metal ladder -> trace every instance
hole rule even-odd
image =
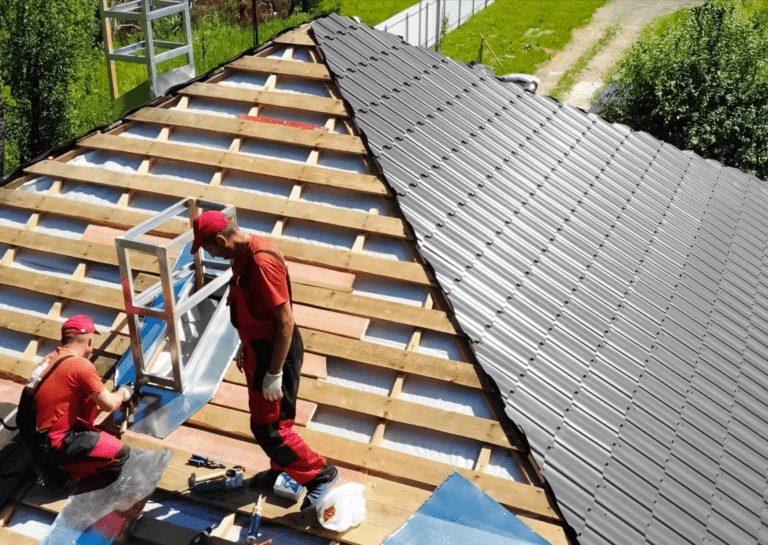
[[[195,76],[195,71],[189,7],[189,0],[135,0],[108,6],[109,0],[101,0],[100,13],[109,72],[109,79],[112,96],[115,101],[114,108],[117,115],[165,94],[170,87],[187,81]],[[121,96],[119,95],[115,62],[127,62],[147,65],[148,80],[137,87]],[[143,30],[144,40],[115,49],[112,47],[111,20],[130,21],[138,24]],[[152,23],[159,19],[171,16],[180,13],[186,41],[182,42],[174,42],[155,40]],[[187,55],[187,64],[158,76],[157,64],[182,55]],[[166,50],[158,53],[159,49]]]

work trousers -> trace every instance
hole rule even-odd
[[[251,429],[257,442],[270,458],[272,469],[286,472],[290,477],[300,484],[304,484],[313,479],[324,466],[326,462],[325,458],[310,448],[293,428],[294,424],[301,369],[303,362],[303,343],[298,328],[294,327],[291,345],[283,367],[282,398],[275,401],[269,401],[262,395],[262,382],[270,366],[274,345],[268,340],[251,340],[244,351],[244,367],[249,393],[249,404],[251,415]]]
[[[56,465],[67,473],[72,479],[81,480],[78,489],[91,489],[102,487],[112,483],[119,477],[123,466],[130,456],[130,448],[118,438],[104,431],[81,424],[77,424],[66,435],[60,449],[52,446],[44,451],[41,461],[46,464]]]

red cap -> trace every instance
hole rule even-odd
[[[62,326],[62,333],[94,333],[100,335],[100,334],[96,329],[93,321],[89,317],[82,315],[76,315],[67,320]]]
[[[192,255],[197,252],[208,237],[215,234],[232,223],[229,221],[224,213],[217,211],[209,211],[201,214],[194,220],[193,225],[194,239],[191,251]]]

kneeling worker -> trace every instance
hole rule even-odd
[[[130,455],[130,448],[118,438],[95,427],[93,423],[101,411],[111,412],[121,407],[133,395],[133,385],[125,384],[113,393],[107,390],[94,366],[88,359],[93,353],[95,335],[99,335],[92,320],[85,316],[73,316],[62,325],[62,346],[41,361],[22,393],[17,419],[20,433],[30,449],[33,461],[42,474],[45,486],[62,492],[68,479],[82,480],[78,484],[78,490],[83,491],[108,485],[119,477],[123,465]]]
[[[307,490],[302,509],[314,507],[340,476],[338,469],[306,444],[293,428],[303,355],[302,339],[293,317],[289,279],[284,258],[276,246],[267,239],[246,233],[230,222],[222,212],[210,211],[200,215],[193,223],[194,239],[192,254],[202,247],[212,256],[233,260],[233,276],[230,286],[229,304],[232,323],[238,331],[243,347],[237,361],[238,369],[245,374],[248,388],[251,429],[258,443],[271,460],[271,468],[254,476],[250,483],[251,488],[272,488],[282,470]]]

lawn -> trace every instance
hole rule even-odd
[[[461,27],[445,36],[440,52],[453,59],[464,62],[478,61],[481,38],[485,37],[486,43],[483,49],[482,63],[495,69],[497,74],[518,73],[534,74],[540,64],[551,58],[554,53],[564,48],[571,39],[572,31],[588,24],[595,10],[606,4],[609,0],[551,0],[536,2],[529,0],[496,0],[492,5],[472,17]]]
[[[413,5],[417,4],[419,0],[340,0],[341,7],[340,14],[349,17],[356,16],[360,17],[365,24],[373,27]]]

